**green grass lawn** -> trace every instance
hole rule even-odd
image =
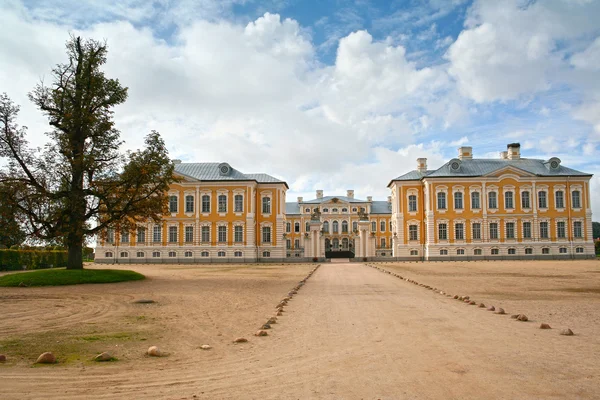
[[[133,271],[127,270],[95,269],[70,270],[62,269],[47,269],[28,272],[9,274],[0,277],[0,287],[32,286],[52,286],[82,284],[97,283],[111,283],[146,279],[144,275]]]

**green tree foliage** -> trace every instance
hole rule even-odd
[[[26,128],[16,124],[19,109],[6,94],[0,95],[0,156],[8,159],[8,165],[0,171],[0,182],[8,187],[14,195],[8,200],[24,217],[26,232],[34,238],[64,244],[68,249],[68,269],[83,269],[82,252],[86,238],[104,231],[108,227],[119,223],[122,229],[132,229],[136,223],[150,219],[157,220],[166,209],[167,202],[166,191],[173,180],[173,167],[164,143],[159,134],[153,130],[145,139],[145,148],[124,154],[119,151],[121,144],[120,133],[114,126],[112,108],[126,101],[127,91],[117,80],[106,78],[101,68],[106,61],[107,48],[104,43],[72,37],[66,44],[67,63],[57,65],[52,71],[52,82],[50,86],[40,82],[29,95],[30,99],[48,118],[52,130],[48,133],[49,143],[42,149],[31,149],[26,138]]]
[[[594,222],[592,223],[593,229],[593,238],[595,239],[599,239],[600,237],[600,222]]]

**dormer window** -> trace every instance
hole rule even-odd
[[[452,159],[449,163],[448,165],[450,172],[455,173],[459,172],[461,168],[461,161],[458,159]]]
[[[218,165],[219,173],[222,176],[229,176],[231,173],[232,169],[229,164],[225,163],[222,163]]]
[[[556,157],[553,157],[548,160],[544,162],[544,164],[549,170],[554,171],[558,171],[560,167],[561,160],[560,159]]]

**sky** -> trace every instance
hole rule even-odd
[[[43,144],[49,124],[26,96],[41,79],[48,82],[53,65],[65,61],[65,43],[71,34],[108,42],[107,77],[116,78],[130,90],[127,102],[115,108],[115,120],[125,142],[123,150],[141,148],[145,134],[157,129],[165,140],[171,157],[188,162],[225,162],[245,173],[265,172],[288,182],[288,200],[315,198],[315,189],[323,189],[326,195],[344,195],[347,189],[354,189],[357,198],[385,199],[389,194],[388,181],[415,168],[417,158],[426,156],[430,170],[457,156],[458,146],[472,146],[475,158],[497,158],[510,142],[520,142],[522,157],[547,159],[558,156],[566,166],[592,174],[592,208],[600,212],[600,0],[330,0],[124,0],[119,2],[88,0],[3,0],[0,6],[0,92],[6,92],[21,108],[19,123],[28,127],[30,143]]]

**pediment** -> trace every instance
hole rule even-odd
[[[326,204],[330,206],[341,205],[348,205],[349,203],[336,197],[333,198],[329,200],[325,203],[323,204]]]
[[[511,177],[515,178],[528,177],[534,177],[535,175],[529,172],[513,166],[506,166],[491,172],[483,176],[490,177],[498,177],[496,178],[505,177]]]

